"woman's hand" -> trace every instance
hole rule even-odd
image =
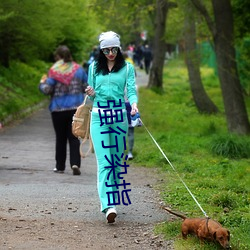
[[[134,102],[131,106],[131,114],[132,116],[136,114],[138,111],[137,104],[135,103]]]
[[[85,90],[86,94],[89,96],[95,97],[93,96],[95,96],[95,92],[93,88],[90,86],[88,86]]]

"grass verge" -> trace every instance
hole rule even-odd
[[[224,113],[222,98],[218,80],[210,68],[202,68],[201,72],[204,86],[211,99],[220,108],[220,113],[216,115],[203,115],[198,113],[193,101],[189,86],[186,68],[181,60],[173,60],[167,64],[164,70],[164,93],[160,94],[145,88],[140,88],[139,92],[140,100],[139,107],[142,119],[144,123],[169,159],[175,170],[167,162],[143,127],[135,129],[134,165],[158,168],[163,178],[163,183],[156,186],[160,191],[162,200],[173,209],[184,213],[189,217],[202,217],[203,214],[180,180],[180,178],[184,181],[208,215],[213,219],[218,221],[231,232],[231,241],[232,249],[242,250],[250,249],[250,223],[249,204],[250,138],[246,136],[231,135],[227,131],[226,119]],[[208,243],[201,247],[197,239],[193,238],[186,242],[179,238],[181,220],[177,219],[172,222],[168,222],[157,225],[155,231],[169,239],[175,238],[175,249],[217,249],[216,244]],[[246,100],[249,113],[250,100]]]
[[[250,231],[249,196],[249,174],[250,170],[249,149],[250,142],[249,137],[242,137],[228,134],[223,108],[221,93],[218,80],[210,68],[201,68],[202,77],[205,88],[211,98],[221,111],[219,115],[202,115],[198,113],[192,99],[186,69],[181,60],[173,60],[164,69],[164,93],[160,94],[148,89],[143,88],[139,89],[140,100],[139,107],[143,121],[171,162],[179,175],[185,182],[208,215],[221,223],[231,231],[231,242],[233,250],[243,250],[250,249],[249,236]],[[19,117],[22,110],[32,107],[46,98],[38,90],[38,84],[42,74],[48,70],[48,65],[41,62],[34,62],[30,66],[17,62],[12,62],[9,70],[0,67],[0,122],[4,122],[9,115]],[[140,166],[153,167],[157,168],[161,173],[163,181],[154,188],[160,189],[162,200],[166,204],[190,217],[201,217],[202,213],[181,182],[177,175],[157,148],[143,127],[135,129],[135,143],[133,164]],[[212,250],[219,248],[210,242],[201,247],[197,239],[193,238],[185,242],[179,238],[181,221],[177,219],[172,222],[162,223],[156,226],[155,231],[168,239],[175,239],[175,248],[179,250],[196,249]],[[249,114],[250,110],[250,102],[249,97],[246,101]]]
[[[0,123],[5,125],[12,120],[20,118],[25,115],[23,111],[31,112],[34,108],[44,100],[48,98],[41,94],[38,89],[38,85],[42,75],[48,70],[48,65],[40,61],[34,61],[28,65],[17,61],[13,61],[8,69],[0,66]]]

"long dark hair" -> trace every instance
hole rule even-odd
[[[103,53],[101,49],[98,57],[96,65],[96,73],[98,74],[100,73],[104,75],[109,74],[109,71],[107,63],[107,59],[105,55]],[[126,65],[125,60],[119,48],[117,54],[117,55],[115,59],[115,64],[112,70],[112,72],[117,72]]]

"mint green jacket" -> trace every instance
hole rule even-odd
[[[126,92],[127,97],[131,105],[138,102],[136,87],[136,83],[134,66],[126,61],[126,65],[117,72],[111,72],[107,75],[97,74],[95,72],[95,61],[89,66],[88,77],[88,84],[95,89],[95,97],[90,99],[94,100],[93,101],[93,107],[98,107],[98,101],[100,106],[107,106],[107,100],[114,100],[117,106],[119,103],[119,99],[121,99],[122,107],[124,109],[126,108],[125,105],[124,93]],[[114,107],[109,107],[112,108]]]

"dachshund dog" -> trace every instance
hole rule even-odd
[[[209,218],[187,218],[187,217],[183,215],[173,211],[165,207],[162,208],[174,215],[183,219],[183,222],[181,227],[182,235],[183,239],[187,239],[187,235],[190,234],[196,235],[200,240],[201,241],[207,240],[210,241],[215,241],[219,243],[223,248],[224,249],[231,249],[229,242],[230,238],[230,233],[227,229],[222,227],[220,223]]]

